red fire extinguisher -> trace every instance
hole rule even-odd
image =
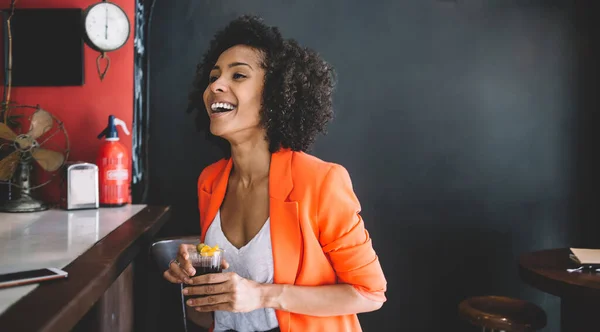
[[[98,140],[105,136],[105,141],[101,146],[98,154],[97,163],[99,174],[98,178],[99,182],[99,201],[101,206],[110,207],[122,206],[126,204],[130,203],[130,180],[129,169],[131,162],[128,151],[120,141],[116,126],[120,126],[126,135],[130,135],[125,122],[110,114],[108,121],[108,126],[98,136]]]

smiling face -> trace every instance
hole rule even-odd
[[[262,55],[260,51],[245,45],[236,45],[226,50],[220,55],[209,76],[209,83],[203,95],[204,103],[210,119],[210,130],[213,135],[221,137],[234,144],[255,138],[265,139],[265,130],[260,123],[260,113],[262,106],[262,100],[265,72],[261,65]]]

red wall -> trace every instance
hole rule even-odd
[[[106,126],[108,115],[112,114],[126,122],[130,130],[133,116],[133,53],[135,0],[111,0],[125,10],[131,22],[131,32],[129,40],[125,46],[118,50],[108,53],[111,60],[110,69],[102,82],[98,77],[96,65],[96,59],[99,53],[84,45],[85,76],[85,82],[84,86],[64,87],[12,87],[11,101],[22,104],[39,105],[44,109],[52,113],[62,120],[69,135],[71,150],[69,160],[74,161],[85,161],[95,163],[96,154],[101,142],[96,137]],[[15,8],[84,8],[100,0],[48,0],[40,1],[18,0]],[[44,190],[43,198],[58,203],[57,183],[53,183],[48,191]],[[131,152],[131,137],[120,132],[121,140]],[[10,8],[10,0],[0,0],[0,8]],[[0,62],[2,57],[0,53]]]

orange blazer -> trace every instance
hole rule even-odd
[[[349,174],[342,166],[326,162],[305,153],[283,149],[272,155],[269,178],[270,213],[271,223],[270,228],[274,265],[274,283],[311,286],[342,283],[351,285],[364,296],[375,301],[385,302],[386,281],[377,256],[372,247],[371,240],[360,215],[360,204],[353,190]],[[201,236],[202,243],[209,227],[223,202],[232,165],[231,158],[221,160],[205,168],[199,177],[198,184]],[[275,310],[281,332],[362,331],[356,315],[321,317],[310,316]]]

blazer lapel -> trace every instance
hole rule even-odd
[[[205,215],[201,215],[202,221],[201,226],[201,242],[205,242],[205,236],[208,229],[215,217],[224,199],[227,188],[228,181],[232,166],[232,159],[229,158],[224,168],[217,176],[212,186],[210,193],[201,188],[199,201],[201,214],[203,210]]]
[[[302,237],[298,215],[298,203],[289,199],[289,195],[293,187],[293,183],[291,171],[291,164],[293,152],[289,150],[282,150],[272,155],[269,178],[270,208],[270,215],[271,221],[270,228],[274,266],[274,283],[279,284],[294,284],[300,263],[302,248]],[[281,331],[290,331],[290,313],[277,310],[276,313]]]

